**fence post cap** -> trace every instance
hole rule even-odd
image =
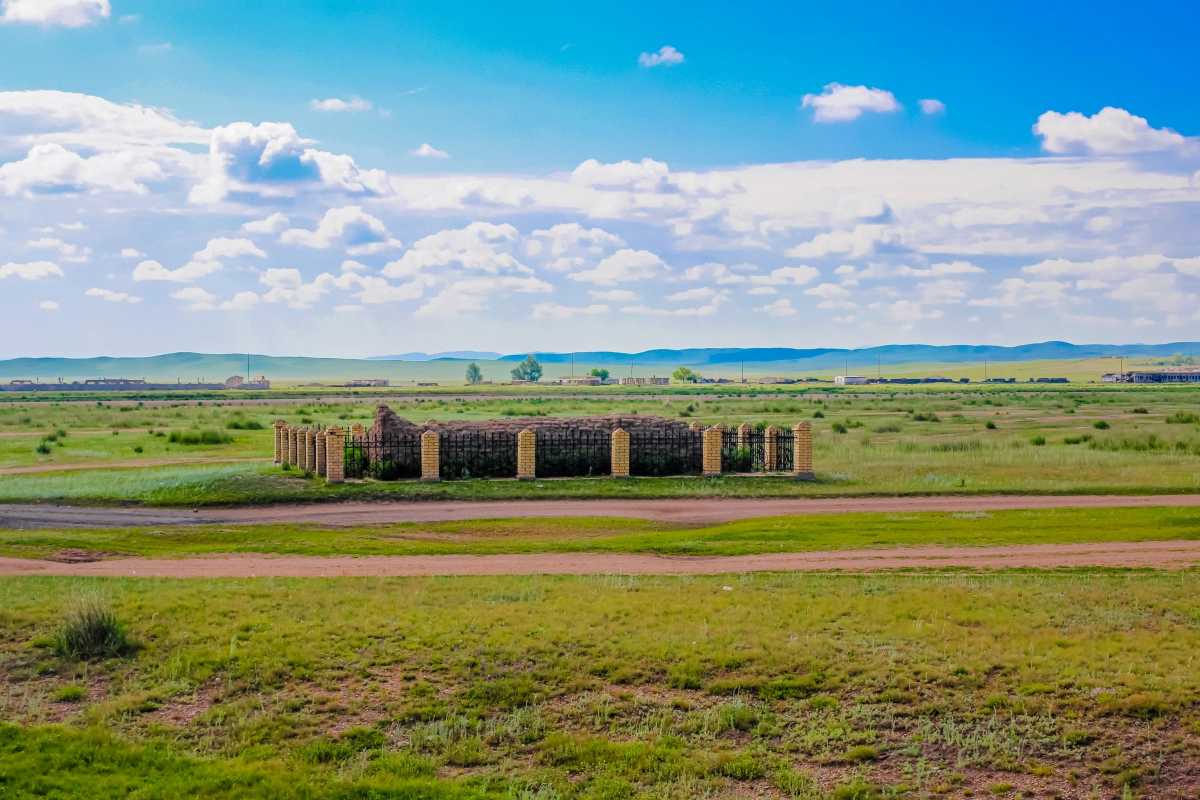
[[[287,423],[285,419],[277,419],[274,424],[275,427],[278,428],[286,427]]]
[[[811,423],[806,420],[794,424],[793,429],[794,430],[808,429],[811,428]]]
[[[341,435],[342,431],[340,427],[336,425],[332,425],[327,431],[328,434]]]
[[[536,432],[531,429],[527,428],[522,430],[519,435],[532,435],[536,436]]]
[[[629,433],[622,428],[618,427],[618,428],[613,429],[612,434],[615,435],[619,434],[626,435]]]
[[[741,431],[745,431],[747,432],[752,431],[753,427],[749,422],[744,422],[737,428]]]
[[[769,432],[777,432],[781,429],[779,427],[773,424],[766,429]]]
[[[421,434],[422,438],[431,437],[438,438],[438,433],[434,431],[426,431]]]
[[[728,430],[728,426],[723,423],[718,423],[711,428],[717,430],[724,432]]]

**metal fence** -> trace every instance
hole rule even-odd
[[[664,476],[698,474],[703,473],[703,441],[701,432],[687,429],[676,431],[635,431],[630,433],[630,473],[636,476]]]
[[[795,442],[794,431],[791,429],[783,429],[778,432],[777,445],[777,459],[775,467],[777,471],[786,472],[791,472],[794,467],[794,446]]]
[[[379,480],[392,480],[421,477],[421,442],[419,434],[367,433],[348,437],[345,442],[344,455],[345,477],[349,479],[373,478]]]
[[[724,431],[722,436],[721,467],[722,472],[739,472],[744,473],[765,471],[765,430],[752,430],[744,434],[735,429]]]
[[[611,450],[612,434],[606,430],[578,430],[537,432],[536,455],[536,476],[540,478],[559,477],[576,477],[611,474]]]
[[[440,465],[440,477],[444,480],[455,480],[477,478],[511,478],[517,476],[517,434],[508,432],[442,432],[439,437]]]

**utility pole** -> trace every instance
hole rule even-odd
[[[571,376],[574,376],[573,353],[572,352],[571,357],[571,370],[570,372]]]
[[[881,379],[881,352],[877,351],[877,379]]]
[[[987,361],[988,360],[984,359],[984,381],[986,382],[988,378],[987,373]]]

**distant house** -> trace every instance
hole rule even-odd
[[[864,385],[868,384],[868,379],[864,376],[837,375],[834,380],[836,385]]]
[[[648,378],[642,377],[621,377],[618,382],[622,385],[668,385],[670,379],[666,377],[652,377]]]
[[[345,386],[354,388],[369,387],[390,387],[390,381],[385,379],[355,379],[346,382]]]
[[[238,375],[235,375],[228,378],[225,382],[226,388],[234,389],[239,387],[246,382],[242,376]]]
[[[560,377],[559,381],[561,385],[576,386],[598,386],[603,384],[601,377],[588,375],[589,376],[564,376]]]

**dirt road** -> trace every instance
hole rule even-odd
[[[977,569],[1091,567],[1137,567],[1161,569],[1183,569],[1200,564],[1200,541],[1155,542],[985,547],[926,547],[771,554],[725,557],[675,557],[640,554],[524,554],[477,556],[326,557],[243,554],[182,558],[128,558],[86,563],[64,563],[0,557],[0,575],[42,575],[194,578],[452,576],[505,575],[660,574],[710,574],[810,570],[867,571],[961,567]]]
[[[700,524],[713,524],[754,517],[863,512],[896,513],[1011,510],[1020,509],[1148,507],[1200,507],[1200,495],[1114,496],[1110,495],[874,497],[860,498],[725,498],[549,500],[474,502],[345,503],[195,511],[172,509],[78,507],[46,504],[0,504],[0,529],[84,527],[131,527],[212,524],[310,523],[339,526],[504,518],[617,517]]]

